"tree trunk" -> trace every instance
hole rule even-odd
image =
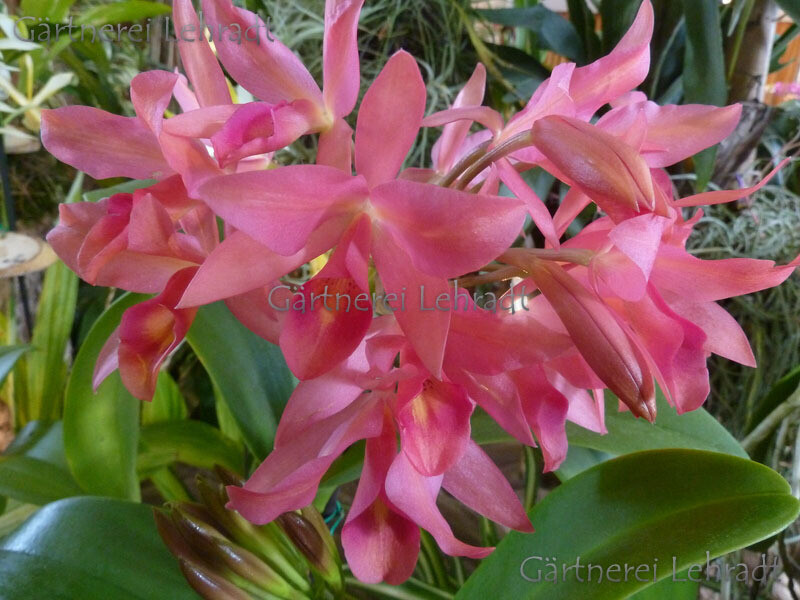
[[[779,14],[778,8],[774,0],[756,0],[745,30],[737,62],[731,79],[730,102],[757,101],[763,101],[777,22]]]

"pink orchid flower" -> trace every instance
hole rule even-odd
[[[229,487],[231,506],[254,522],[268,522],[283,512],[303,506],[312,500],[324,471],[343,450],[357,439],[368,439],[364,473],[341,537],[352,570],[363,580],[399,583],[409,577],[415,566],[419,545],[419,526],[429,531],[446,553],[477,558],[485,556],[491,549],[471,546],[457,540],[434,503],[441,487],[471,508],[507,526],[524,531],[533,530],[512,488],[484,452],[469,437],[469,417],[474,406],[462,386],[432,378],[389,317],[381,317],[374,322],[370,333],[344,364],[319,378],[301,382],[290,399],[276,437],[276,448],[242,488]],[[400,368],[392,367],[396,354],[402,356]],[[328,400],[319,401],[323,390]],[[400,435],[400,452],[396,441]],[[396,555],[397,561],[386,560]]]
[[[198,190],[201,198],[231,225],[297,267],[340,241],[347,230],[358,226],[360,239],[353,247],[362,248],[336,270],[342,288],[365,293],[367,247],[388,295],[392,294],[396,306],[403,302],[404,310],[397,310],[396,317],[424,364],[435,374],[439,374],[451,312],[429,309],[431,300],[449,292],[446,279],[478,269],[501,253],[517,236],[523,222],[523,209],[515,199],[467,193],[434,185],[395,179],[419,129],[425,105],[425,88],[415,60],[402,50],[392,57],[367,92],[360,108],[355,138],[356,176],[331,167],[306,165],[290,166],[273,170],[229,175],[211,179]],[[237,254],[240,241],[225,242],[198,273],[180,306],[202,304],[259,287],[275,279],[275,272],[265,272],[264,280],[255,277],[248,263],[239,288],[220,287],[216,268],[231,269],[232,262],[223,256]],[[319,332],[331,325],[352,337],[325,335],[321,340],[354,348],[359,342],[363,329],[333,324],[346,313],[316,310],[286,322],[289,327]],[[334,366],[341,356],[323,343],[317,356],[327,362],[295,373],[299,376],[316,375]],[[354,223],[363,216],[369,217],[361,226]],[[316,254],[307,255],[311,246]],[[287,333],[287,339],[299,339]],[[289,362],[298,365],[301,358]]]
[[[317,163],[349,170],[352,138],[352,131],[343,118],[353,110],[359,93],[360,77],[356,32],[363,0],[326,0],[323,51],[323,87],[322,91],[298,58],[268,31],[266,24],[254,13],[234,7],[231,0],[204,0],[203,5],[212,30],[221,62],[237,82],[262,101],[240,106],[219,131],[211,138],[221,166],[250,155],[272,152],[286,146],[304,134],[320,133]],[[257,39],[242,41],[222,32],[235,26],[241,31],[256,29]]]

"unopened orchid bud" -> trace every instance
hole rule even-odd
[[[203,598],[207,600],[253,600],[253,597],[207,567],[181,558],[179,560],[181,570],[190,586]]]
[[[222,565],[246,582],[253,584],[259,588],[285,600],[300,600],[306,596],[296,590],[283,578],[254,554],[224,538],[217,530],[205,523],[177,509],[173,513],[173,518],[178,529],[189,543],[211,561]]]
[[[318,511],[312,507],[306,507],[300,513],[290,512],[282,514],[277,520],[279,524],[316,572],[335,590],[341,590],[343,585],[340,567],[341,561],[333,539],[329,532],[325,523]]]
[[[619,138],[592,125],[579,120],[561,116],[549,116],[536,121],[531,130],[534,145],[560,172],[571,180],[612,217],[621,208],[638,212],[643,207],[653,209],[655,204],[653,183],[648,166],[638,152]]]
[[[283,535],[279,528],[273,524],[262,526],[253,525],[235,512],[226,508],[227,497],[222,486],[214,486],[202,477],[198,477],[196,482],[201,497],[216,521],[220,523],[230,534],[231,539],[241,546],[262,559],[296,588],[305,591],[310,590],[310,585],[305,576],[307,569],[303,560],[291,544],[282,540]]]
[[[556,312],[580,353],[597,375],[635,415],[653,422],[656,416],[655,391],[653,376],[644,355],[622,328],[606,305],[594,294],[575,279],[555,262],[529,257],[519,264],[530,273],[541,292]]]

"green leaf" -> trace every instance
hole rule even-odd
[[[24,455],[0,457],[0,494],[30,504],[41,505],[70,496],[82,495],[82,491],[67,471],[46,461]]]
[[[578,446],[606,453],[613,456],[645,450],[672,448],[685,448],[715,451],[746,458],[747,454],[739,444],[716,419],[702,408],[679,416],[659,392],[657,396],[657,417],[654,424],[635,418],[628,412],[617,412],[616,399],[610,394],[606,401],[605,421],[608,433],[601,435],[567,422],[567,430],[570,446]],[[480,444],[507,442],[513,438],[499,427],[494,420],[482,411],[476,411],[472,421],[472,436]]]
[[[746,546],[782,530],[796,518],[800,504],[792,495],[788,483],[777,473],[752,461],[720,453],[675,449],[636,453],[605,462],[567,481],[545,497],[530,513],[536,534],[509,533],[469,579],[455,598],[462,600],[500,598],[560,600],[580,598],[584,600],[625,598],[656,580],[672,576],[673,568],[678,574],[691,565],[705,562],[707,551],[712,558]],[[564,568],[575,564],[579,556],[582,566],[591,563],[605,570],[613,565],[638,567],[649,564],[639,572],[640,582],[630,570],[626,582],[619,570],[610,573],[621,582],[599,581],[599,568],[593,569],[593,582],[587,582],[588,568],[579,573],[582,583],[576,579],[577,568],[564,572]],[[528,581],[540,568],[544,577],[552,571],[544,565],[553,556],[558,572],[557,583]],[[658,568],[654,578],[652,566],[658,558]]]
[[[98,355],[106,341],[119,324],[124,310],[146,298],[141,295],[127,294],[118,300],[96,321],[77,355],[67,387],[64,411],[64,440],[67,459],[75,479],[89,493],[129,499],[139,499],[139,485],[136,470],[140,403],[125,389],[117,371],[109,376],[100,386],[96,394],[92,391],[92,377]]]
[[[184,579],[175,560],[166,549],[158,536],[150,507],[106,498],[81,497],[59,501],[42,508],[19,529],[0,544],[0,596],[5,600],[28,600],[32,598],[57,598],[67,600],[162,600],[198,600]]]
[[[39,302],[31,341],[32,351],[24,359],[27,379],[26,386],[26,400],[17,404],[20,425],[32,420],[55,420],[60,419],[67,368],[64,358],[73,323],[77,298],[78,278],[65,264],[59,261],[47,269]]]
[[[617,412],[616,407],[616,399],[612,397],[606,401],[606,425],[608,432],[605,436],[594,433],[571,423],[566,424],[570,444],[605,452],[615,456],[649,449],[682,448],[715,451],[747,458],[747,454],[725,428],[704,409],[700,409],[680,415],[666,401],[660,392],[657,397],[657,418],[654,424],[635,418],[628,412]]]
[[[131,180],[113,186],[101,188],[87,192],[83,194],[83,200],[89,202],[95,202],[111,196],[118,193],[131,193],[139,189],[146,188],[158,182],[155,180]]]
[[[21,356],[30,349],[30,345],[12,345],[0,347],[0,384],[2,384]]]
[[[642,0],[602,0],[600,7],[601,20],[603,29],[602,36],[602,54],[609,54],[626,33],[634,21]]]
[[[79,25],[91,25],[97,27],[108,24],[116,24],[141,21],[150,18],[171,13],[171,7],[166,4],[141,0],[129,0],[125,1],[98,5],[87,10],[75,21]]]
[[[728,96],[722,31],[717,0],[683,0],[686,30],[687,34],[683,78],[684,102],[721,106],[725,104]],[[716,147],[702,151],[695,158],[695,169],[697,174],[696,191],[701,192],[709,182],[713,171],[716,154]]]
[[[629,597],[629,600],[697,600],[699,593],[700,583],[688,579],[688,571],[684,571],[677,574],[676,578],[669,577],[649,586]],[[694,578],[697,578],[696,572],[693,573]]]
[[[141,424],[146,425],[166,421],[184,420],[188,415],[186,404],[178,386],[174,380],[165,370],[159,373],[154,396],[151,402],[142,402]]]
[[[540,4],[524,8],[486,9],[477,10],[478,14],[491,22],[512,27],[523,27],[534,33],[539,46],[553,51],[572,60],[582,63],[585,59],[583,43],[571,22]]]
[[[12,456],[23,455],[48,462],[68,471],[68,465],[65,457],[63,437],[63,426],[61,421],[50,423],[35,421],[29,423],[21,430],[17,434],[14,440],[4,452],[3,456]]]
[[[249,331],[234,316],[222,302],[201,307],[187,336],[188,341],[201,361],[216,388],[235,418],[248,447],[258,459],[263,459],[271,450],[279,418],[296,382],[288,368],[279,348]]]
[[[141,428],[139,440],[140,445],[137,466],[140,475],[145,475],[177,462],[185,463],[193,466],[210,469],[217,464],[237,473],[244,474],[244,449],[225,436],[217,429],[200,421],[188,420],[154,423]]]
[[[49,18],[52,23],[61,23],[67,17],[70,7],[74,4],[75,0],[22,0],[20,8],[23,15],[28,16],[45,18]]]
[[[567,0],[569,15],[571,21],[578,35],[582,42],[584,49],[585,62],[589,62],[595,60],[601,56],[601,43],[595,31],[595,17],[593,12],[589,8],[585,0]]]

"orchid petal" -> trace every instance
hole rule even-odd
[[[359,108],[355,138],[355,155],[356,171],[365,177],[370,187],[394,179],[401,167],[418,133],[425,110],[426,89],[415,59],[405,51],[399,51],[391,57],[366,93]]]
[[[42,142],[46,149],[57,158],[96,179],[104,179],[112,177],[127,177],[135,179],[161,178],[170,174],[172,170],[164,158],[156,138],[150,130],[137,118],[121,117],[95,108],[83,106],[71,106],[50,110],[42,110]]]
[[[230,500],[229,507],[237,511],[248,520],[257,524],[268,523],[284,512],[301,508],[312,502],[321,478],[332,463],[344,450],[358,440],[378,436],[382,429],[383,406],[366,395],[342,411],[320,422],[314,427],[273,450],[256,470],[242,488],[233,486],[227,487]]]
[[[741,199],[754,193],[760,189],[770,181],[791,159],[787,158],[782,161],[765,177],[757,184],[751,187],[734,190],[730,190],[706,192],[687,197],[676,201],[675,205],[681,207],[712,205],[730,202]]]
[[[534,191],[522,178],[505,158],[495,163],[502,181],[519,200],[523,201],[536,226],[543,235],[551,247],[557,248],[559,244],[559,237],[556,232],[552,217],[545,205]]]
[[[524,221],[524,208],[518,200],[506,197],[478,195],[433,185],[397,180],[379,186],[372,190],[370,198],[383,229],[388,232],[410,257],[416,267],[427,274],[443,277],[452,277],[481,268],[508,248],[520,232]]]
[[[382,435],[367,440],[364,464],[355,497],[346,522],[342,530],[342,543],[348,564],[359,579],[367,583],[376,583],[383,581],[392,584],[399,584],[411,576],[416,564],[420,543],[419,528],[410,520],[392,508],[384,492],[384,482],[388,471],[397,453],[395,432],[390,419],[385,417]]]
[[[483,558],[492,552],[493,548],[484,548],[468,545],[455,538],[450,527],[437,508],[436,500],[441,484],[442,477],[425,477],[417,472],[409,461],[405,454],[401,452],[394,460],[389,470],[385,484],[387,496],[392,503],[405,514],[410,516],[418,525],[430,532],[444,552],[453,556],[466,556],[472,558]]]
[[[650,0],[644,0],[632,25],[611,53],[586,66],[575,69],[570,86],[570,94],[578,110],[577,118],[588,119],[603,105],[613,101],[641,84],[648,74],[650,63],[650,44],[654,23],[654,12]]]
[[[191,0],[173,0],[173,15],[175,31],[181,33],[177,36],[179,51],[186,73],[201,106],[225,105],[231,103],[231,97],[225,77],[211,48],[205,37],[205,33],[192,4]],[[186,38],[187,33],[195,33],[194,37]]]
[[[163,123],[163,131],[173,135],[192,138],[210,138],[221,129],[241,105],[227,104],[226,105],[208,106],[184,112],[170,118]]]
[[[169,281],[164,290],[159,296],[127,309],[123,315],[119,330],[119,369],[123,384],[132,395],[142,400],[151,400],[154,394],[159,368],[168,355],[175,349],[185,336],[196,314],[196,309],[175,309],[177,302],[196,271],[196,266],[178,272]]]
[[[307,99],[320,107],[322,100],[322,94],[313,78],[295,54],[269,32],[268,27],[258,15],[246,10],[236,8],[230,0],[203,0],[204,12],[211,26],[212,38],[221,61],[233,79],[258,98],[269,103]]]
[[[650,101],[619,107],[606,114],[598,121],[597,126],[605,130],[618,135],[630,128],[629,120],[631,115],[640,111],[646,118],[645,136],[642,151],[643,158],[651,168],[660,168],[672,165],[722,141],[733,131],[741,116],[741,105],[733,105],[721,108],[713,106],[699,105],[670,105],[662,106]]]
[[[473,408],[464,391],[460,386],[431,379],[427,379],[420,384],[412,381],[401,382],[398,388],[398,400],[396,416],[401,442],[401,448],[415,468],[421,475],[430,476],[441,475],[458,460],[465,448],[470,435],[470,418]]]
[[[376,228],[373,246],[373,256],[378,273],[387,293],[385,303],[392,309],[397,320],[419,358],[428,370],[436,377],[440,375],[451,312],[448,310],[435,310],[430,306],[438,297],[449,297],[449,290],[445,278],[434,278],[415,269],[408,254],[396,244],[390,236]],[[390,293],[394,295],[394,301],[389,297]]]
[[[359,56],[356,36],[360,12],[365,0],[327,0],[325,8],[325,29],[323,41],[323,101],[335,120],[348,115],[354,108],[357,100],[360,84]]]
[[[662,244],[653,269],[651,280],[658,289],[667,291],[674,295],[698,302],[709,302],[746,294],[777,286],[789,277],[794,270],[794,265],[778,266],[772,261],[741,258],[714,260],[702,260],[691,255],[681,248]]]
[[[446,171],[453,167],[457,159],[459,150],[467,138],[472,122],[468,120],[459,120],[445,125],[439,139],[436,143],[435,158],[434,163],[437,171],[442,172]],[[471,77],[460,91],[453,104],[452,109],[458,109],[463,107],[480,106],[485,93],[486,79],[486,70],[483,64],[478,63]],[[434,115],[423,120],[423,126],[430,126],[426,124]],[[502,119],[499,126],[502,127]]]
[[[319,138],[316,164],[337,168],[348,174],[352,174],[353,131],[346,121],[338,119],[331,128],[321,133]]]
[[[458,461],[444,474],[442,485],[444,489],[464,504],[489,519],[513,529],[528,533],[533,533],[533,527],[512,487],[502,473],[475,441],[469,440],[465,449]]]
[[[288,256],[300,251],[313,231],[329,220],[340,222],[343,231],[358,205],[367,197],[367,191],[362,180],[348,175],[337,169],[314,165],[295,165],[269,171],[246,172],[214,178],[202,185],[198,191],[200,197],[225,221],[276,252]]]

